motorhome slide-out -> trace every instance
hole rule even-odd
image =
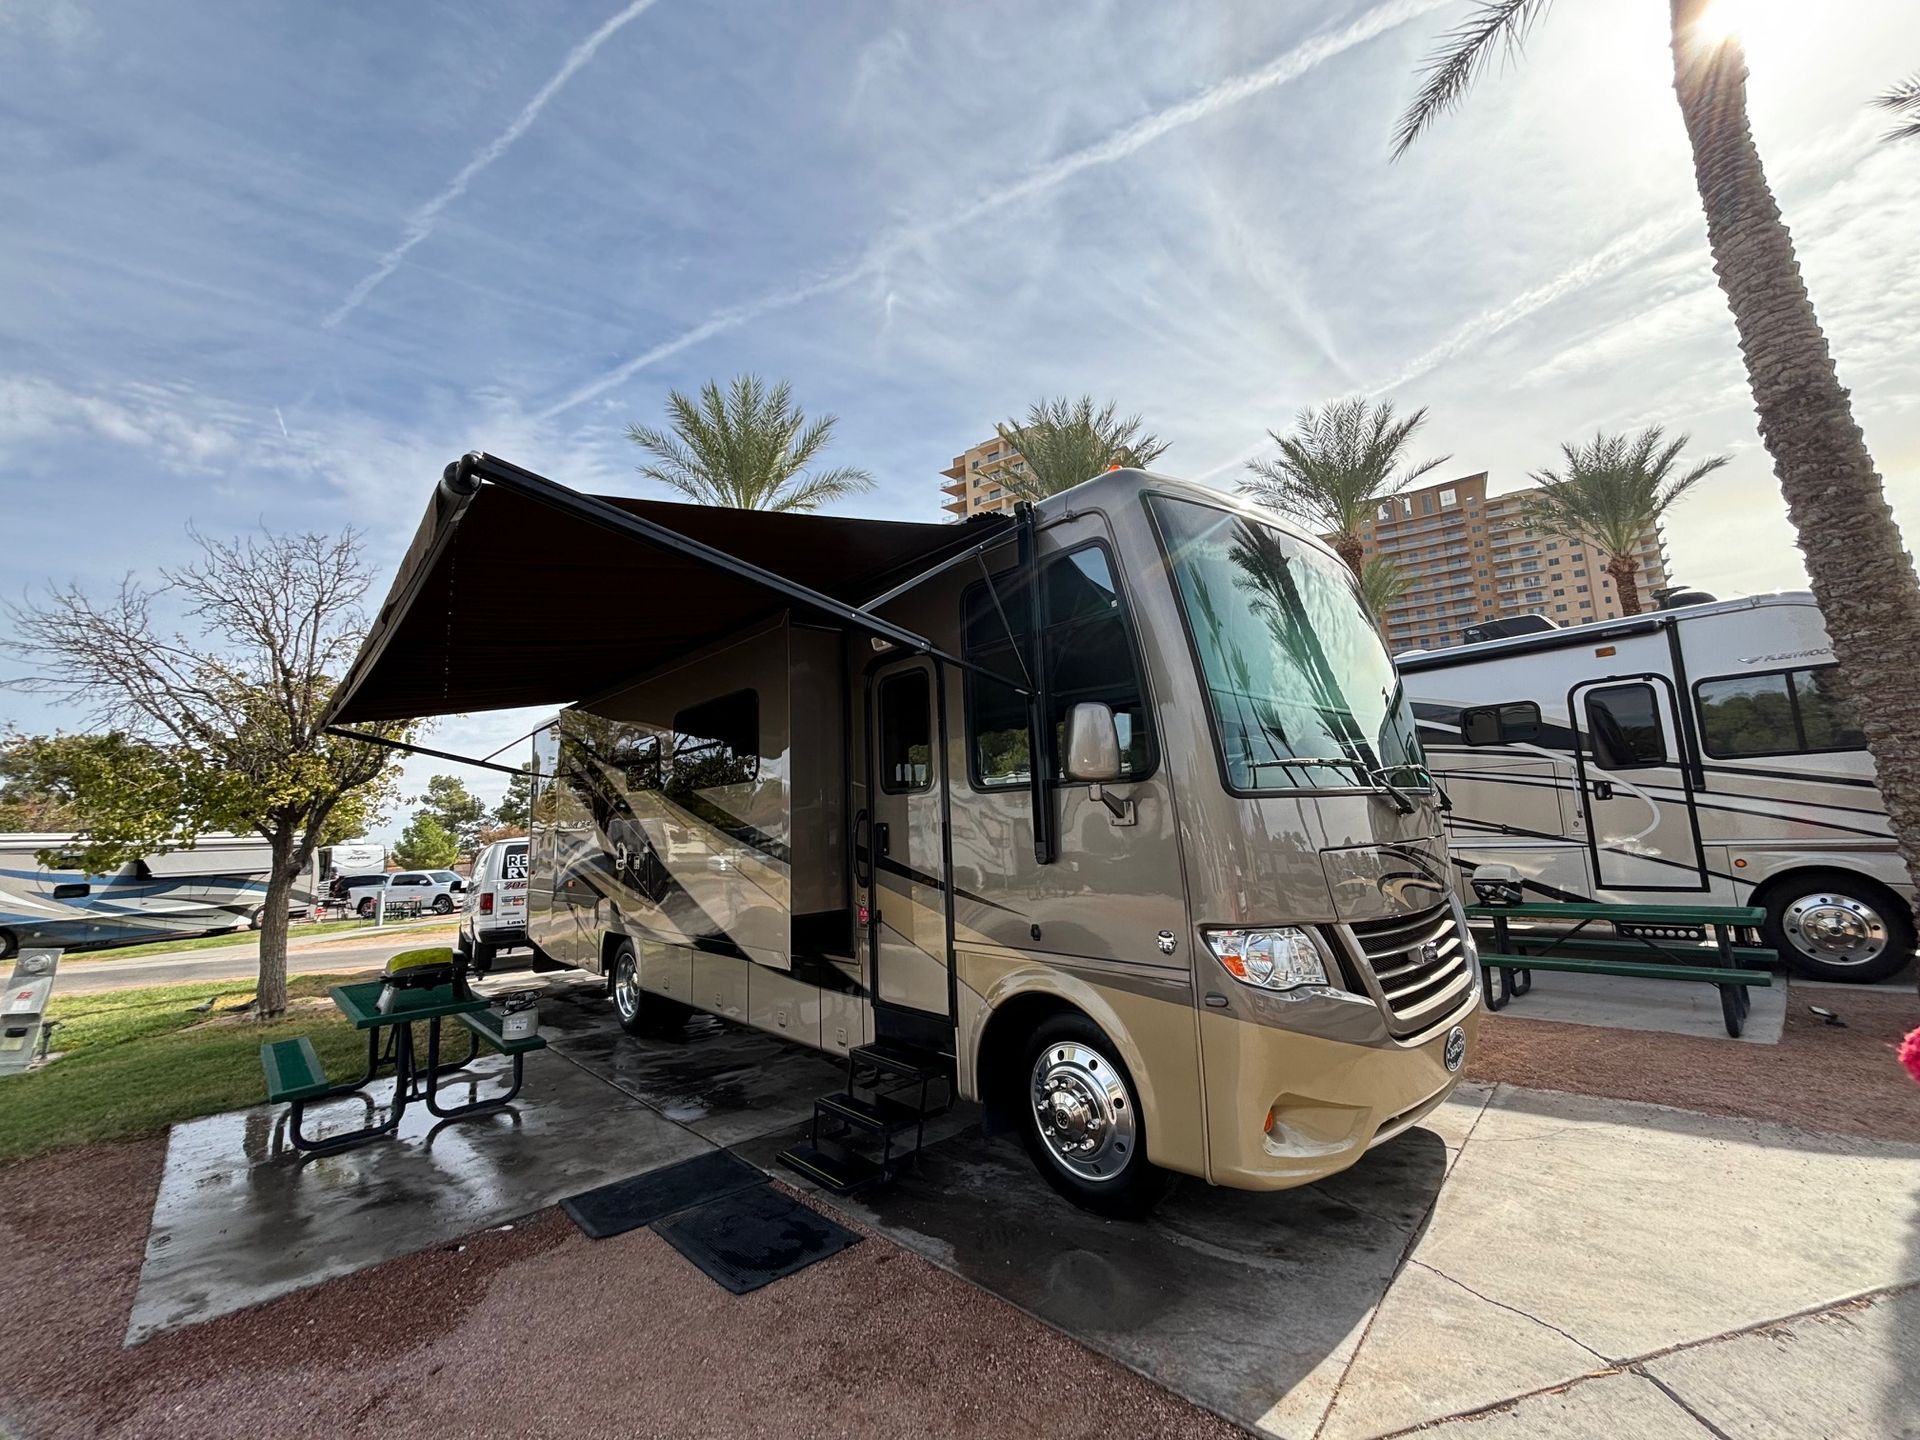
[[[72,834],[0,834],[0,959],[15,954],[22,945],[76,949],[147,942],[253,925],[264,900],[272,862],[268,842],[259,836],[205,835],[193,848],[142,857],[103,875],[88,874],[60,856]]]
[[[1776,594],[1686,607],[1650,615],[1398,657],[1429,760],[1455,804],[1448,821],[1455,865],[1462,874],[1488,861],[1516,865],[1530,890],[1545,898],[1754,904],[1768,910],[1767,940],[1799,974],[1864,982],[1897,973],[1914,953],[1913,884],[1898,855],[1862,736],[1845,696],[1819,611],[1808,594]]]
[[[1347,571],[1322,543],[1216,491],[1137,471],[1114,471],[1016,513],[942,526],[740,511],[581,495],[493,457],[472,455],[449,468],[378,622],[338,694],[334,724],[547,703],[567,707],[536,736],[528,896],[529,937],[547,960],[603,974],[629,1030],[702,1010],[830,1052],[925,1057],[997,1124],[1019,1129],[1043,1174],[1076,1202],[1121,1213],[1146,1207],[1172,1171],[1251,1190],[1299,1185],[1338,1171],[1427,1116],[1456,1084],[1478,1021],[1478,965],[1450,880],[1436,799],[1392,665]]]

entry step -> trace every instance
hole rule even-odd
[[[888,1135],[922,1124],[923,1117],[918,1109],[888,1095],[865,1096],[849,1094],[832,1094],[816,1100],[816,1110],[823,1115],[877,1135]]]
[[[856,1046],[848,1052],[850,1065],[856,1068],[863,1067],[902,1078],[914,1080],[951,1077],[952,1065],[949,1057],[888,1042]]]
[[[784,1165],[835,1193],[846,1194],[892,1178],[900,1167],[899,1162],[881,1163],[867,1156],[837,1148],[831,1149],[813,1144],[801,1143],[779,1153],[777,1159]]]

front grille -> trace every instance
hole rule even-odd
[[[1349,925],[1359,956],[1366,988],[1386,1011],[1393,1034],[1406,1035],[1420,1031],[1452,1011],[1471,990],[1475,981],[1450,904],[1442,904],[1423,911]]]

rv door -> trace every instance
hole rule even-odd
[[[949,1003],[941,795],[943,784],[935,709],[940,689],[931,661],[919,658],[879,666],[869,673],[870,816],[862,839],[872,871],[872,904],[868,923],[874,997],[879,1002],[945,1016]]]
[[[1709,889],[1690,774],[1685,761],[1675,687],[1665,675],[1643,674],[1576,686],[1568,698],[1577,737],[1576,778],[1597,890],[1702,892]]]

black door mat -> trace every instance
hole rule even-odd
[[[724,1150],[713,1150],[685,1161],[596,1188],[561,1201],[563,1208],[581,1230],[594,1239],[607,1238],[647,1225],[667,1215],[764,1182],[763,1172]]]
[[[767,1186],[726,1196],[658,1223],[653,1229],[701,1270],[734,1294],[745,1294],[809,1266],[858,1242],[861,1237],[779,1190]]]

